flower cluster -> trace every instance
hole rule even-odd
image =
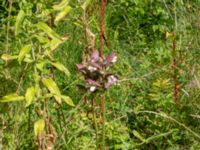
[[[88,88],[89,88],[90,92],[94,92],[98,90],[98,89],[102,89],[106,90],[107,89],[118,81],[118,77],[112,73],[107,73],[108,69],[111,65],[117,61],[117,57],[115,53],[112,52],[109,56],[105,58],[101,58],[98,51],[96,50],[95,50],[91,52],[89,60],[85,63],[87,64],[77,64],[77,68],[79,72],[81,72],[84,77],[85,80]]]

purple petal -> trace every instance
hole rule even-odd
[[[118,81],[118,77],[113,75],[111,75],[107,77],[108,84],[109,82],[111,85],[116,83]]]
[[[102,68],[100,64],[95,62],[90,62],[90,65],[96,68],[101,69]]]
[[[114,75],[111,74],[107,76],[107,81],[104,85],[104,88],[107,89],[118,81],[118,77]]]
[[[105,62],[106,66],[108,66],[112,63],[115,63],[117,61],[117,57],[115,53],[113,52],[107,57]]]
[[[101,86],[100,83],[97,82],[93,80],[89,79],[87,79],[86,82],[90,85],[92,85],[100,87]]]
[[[99,59],[99,54],[98,50],[95,50],[91,52],[91,62],[97,62]]]
[[[86,67],[81,64],[76,64],[76,66],[79,71],[85,68]]]
[[[107,89],[112,85],[109,83],[105,83],[104,87],[106,88],[104,89]]]

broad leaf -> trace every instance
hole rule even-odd
[[[53,6],[53,9],[57,11],[63,10],[68,4],[69,2],[69,0],[63,0],[58,4]]]
[[[1,57],[2,60],[6,61],[16,59],[19,57],[16,55],[13,56],[8,54],[3,54]]]
[[[25,16],[25,14],[23,10],[20,10],[17,16],[15,24],[15,35],[17,35],[19,33],[20,27],[21,26]]]
[[[40,70],[41,71],[43,71],[44,67],[46,63],[45,61],[41,61],[36,64],[36,68]]]
[[[47,35],[53,39],[57,39],[55,38],[60,39],[60,36],[52,29],[46,24],[43,22],[39,22],[37,25],[38,28],[44,31]]]
[[[65,41],[63,41],[59,39],[56,38],[52,39],[48,44],[47,42],[47,47],[51,47],[50,48],[51,51],[55,50],[58,46],[64,42]]]
[[[66,6],[63,10],[59,12],[55,19],[55,24],[56,24],[61,20],[69,13],[72,8],[70,6]]]
[[[29,45],[25,45],[21,50],[19,54],[18,59],[18,60],[21,65],[22,60],[24,59],[25,55],[29,53],[32,47],[32,46],[30,43]]]
[[[61,97],[64,101],[65,102],[69,105],[71,106],[75,106],[72,100],[69,96],[62,95]]]
[[[45,121],[42,119],[37,120],[34,124],[34,132],[35,136],[41,136],[44,130],[45,126]]]
[[[51,93],[55,95],[54,96],[56,100],[60,105],[61,101],[61,96],[60,98],[61,93],[56,83],[50,78],[44,78],[43,80],[42,78],[42,83],[46,86]]]
[[[36,39],[37,38],[40,43],[47,43],[51,41],[46,37],[43,35],[35,35]]]
[[[9,102],[20,101],[24,100],[24,97],[22,96],[18,96],[18,95],[14,93],[15,94],[10,94],[5,96],[0,99],[0,102]]]
[[[58,62],[52,63],[54,62],[50,62],[54,67],[63,72],[68,76],[70,75],[70,73],[68,69],[62,64]]]
[[[25,97],[26,103],[26,107],[28,107],[31,103],[33,100],[35,96],[35,88],[32,86],[33,87],[29,87],[26,91]]]

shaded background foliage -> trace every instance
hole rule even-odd
[[[191,1],[185,0],[179,0],[175,1],[167,0],[109,0],[106,6],[105,27],[107,39],[110,44],[110,48],[103,46],[106,54],[113,50],[117,52],[119,59],[115,66],[112,69],[120,76],[120,80],[118,84],[110,89],[106,94],[106,105],[107,109],[106,120],[106,144],[109,149],[120,149],[124,150],[129,149],[192,149],[200,149],[199,140],[188,128],[199,134],[199,89],[198,85],[199,81],[199,35],[200,21],[198,16],[200,3],[198,0]],[[95,145],[94,128],[88,115],[92,106],[88,103],[89,97],[84,104],[84,94],[77,89],[77,84],[81,82],[80,76],[77,72],[75,64],[81,63],[82,53],[85,46],[85,42],[82,24],[82,11],[81,6],[84,1],[69,1],[73,9],[67,17],[54,28],[57,33],[62,36],[66,34],[69,36],[69,40],[61,45],[57,50],[55,54],[55,59],[63,63],[68,68],[72,75],[69,79],[65,75],[55,71],[55,80],[58,84],[62,92],[72,97],[77,107],[71,108],[66,105],[61,105],[59,109],[55,107],[50,110],[53,124],[57,132],[57,141],[54,149],[95,149]],[[23,101],[15,104],[0,104],[1,121],[0,125],[3,130],[2,139],[3,146],[7,149],[34,149],[33,132],[33,123],[36,117],[34,113],[29,110],[24,108]],[[165,33],[175,31],[177,47],[181,52],[181,57],[180,74],[179,79],[183,85],[181,90],[180,105],[177,106],[173,101],[173,86],[171,66],[172,58],[171,51],[172,47],[170,38],[166,39]],[[26,0],[23,6],[19,5],[19,1],[14,2],[12,9],[10,18],[7,19],[9,6],[7,1],[1,1],[0,18],[1,31],[0,40],[0,54],[4,53],[5,33],[5,25],[9,19],[11,27],[14,23],[14,18],[17,14],[19,8],[26,9],[34,13],[36,8],[41,1],[30,1]],[[10,64],[7,68],[4,67],[5,63],[1,60],[0,69],[1,67],[0,79],[1,83],[0,90],[0,97],[15,91],[18,85],[18,81],[22,68],[15,63]],[[99,8],[100,4],[98,0],[91,0],[88,9],[88,22],[91,29],[97,37],[96,44],[98,48],[99,26]],[[13,35],[12,27],[9,32],[10,53],[18,53],[19,46]],[[174,121],[158,115],[160,113],[164,113],[168,116],[181,123],[181,125]],[[51,8],[51,4],[56,2],[52,0],[44,5],[47,9]],[[26,87],[29,78],[25,78],[23,83]],[[29,20],[38,21],[34,17]],[[150,111],[157,112],[158,114],[149,113]],[[26,37],[26,33],[20,33]],[[28,70],[26,74],[32,74]],[[12,75],[9,78],[7,72]]]

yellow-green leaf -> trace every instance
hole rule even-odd
[[[135,137],[136,137],[143,142],[147,141],[142,137],[142,135],[135,130],[132,131],[134,132],[132,132]]]
[[[41,136],[44,130],[45,126],[45,121],[42,119],[37,120],[34,124],[34,132],[35,136]]]
[[[32,46],[30,43],[29,45],[25,45],[20,51],[18,58],[19,64],[20,62],[20,65],[23,60],[25,56],[25,55],[29,53],[32,47]]]
[[[19,57],[16,55],[13,56],[8,54],[3,54],[1,57],[2,60],[6,61],[16,59]]]
[[[21,26],[23,21],[25,17],[25,14],[23,10],[20,10],[17,16],[15,24],[15,35],[17,35],[19,33],[20,27]]]
[[[85,0],[85,1],[82,6],[81,6],[84,11],[91,2],[91,0]]]
[[[40,43],[48,43],[49,41],[49,39],[43,35],[35,35],[35,36],[38,40]]]
[[[56,24],[61,20],[69,13],[72,8],[70,6],[66,6],[64,9],[59,12],[55,19],[55,24]]]
[[[67,6],[69,2],[69,0],[63,0],[58,4],[53,6],[53,9],[57,11],[61,10]]]
[[[38,28],[44,31],[47,35],[53,39],[58,38],[56,39],[60,39],[60,36],[52,29],[46,24],[43,22],[39,22],[37,25]]]
[[[65,102],[69,105],[71,106],[75,106],[72,100],[69,96],[62,95],[61,97],[64,101]]]
[[[26,106],[27,108],[30,104],[31,106],[31,103],[33,100],[35,96],[35,89],[32,85],[32,87],[29,87],[26,91],[25,98],[26,102]]]
[[[70,75],[70,73],[68,69],[62,64],[58,62],[53,63],[55,62],[50,62],[54,67],[63,72],[68,76]]]
[[[42,83],[46,86],[51,93],[55,95],[54,96],[56,100],[60,105],[61,101],[61,96],[60,98],[61,93],[56,83],[50,78],[44,78],[43,80],[42,78]]]
[[[24,100],[24,97],[22,96],[18,96],[15,92],[14,94],[10,94],[5,96],[0,99],[0,102],[9,102],[20,101]]]
[[[55,50],[58,46],[64,42],[65,41],[61,41],[60,39],[55,38],[51,40],[48,44],[48,46],[49,46],[51,51]]]
[[[39,62],[36,64],[36,68],[40,70],[41,71],[43,71],[44,65],[47,63],[44,61],[40,61],[42,62]]]

